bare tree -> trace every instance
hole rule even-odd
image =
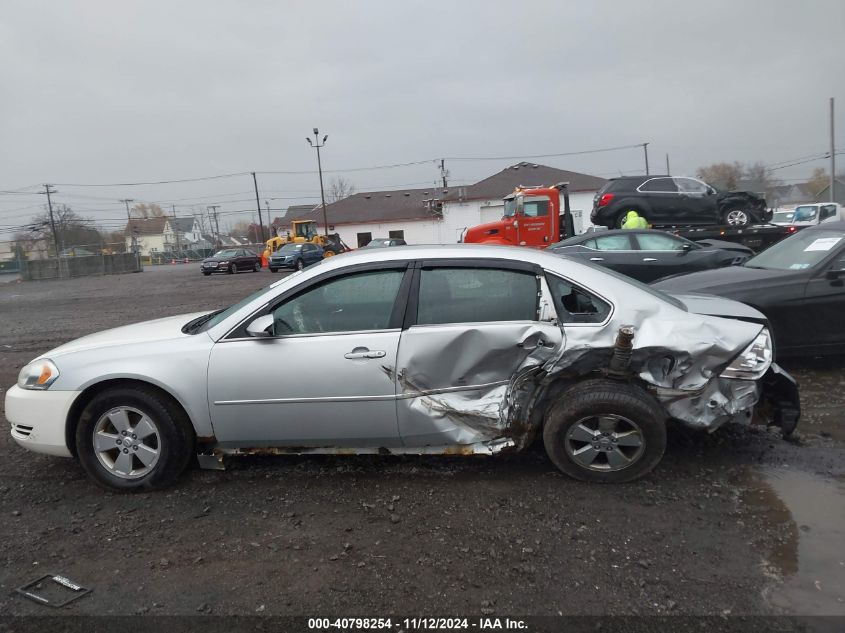
[[[102,235],[94,226],[91,219],[81,217],[67,205],[60,204],[53,207],[53,221],[57,238],[64,249],[73,246],[83,246],[91,250],[101,249]],[[53,225],[51,224],[49,212],[45,211],[34,217],[27,226],[27,230],[20,235],[20,239],[35,243],[41,241],[52,244],[53,240]],[[53,244],[54,249],[58,250],[57,245]]]
[[[351,196],[356,192],[355,186],[348,180],[340,176],[337,176],[332,179],[329,186],[328,197],[330,204]]]
[[[161,217],[165,215],[164,211],[158,204],[152,203],[148,204],[144,203],[139,203],[132,206],[130,213],[130,217],[142,219]]]
[[[827,171],[821,167],[814,168],[811,178],[806,182],[814,196],[816,195],[826,188],[829,184],[829,177]]]
[[[767,198],[773,197],[776,188],[783,183],[772,177],[771,172],[764,164],[757,162],[743,168],[743,172],[744,188],[758,193],[764,193]]]
[[[696,176],[702,180],[720,189],[729,190],[736,189],[738,181],[743,177],[743,167],[739,162],[729,163],[722,163],[716,163],[700,168],[696,171]]]

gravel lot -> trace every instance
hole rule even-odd
[[[655,473],[634,485],[602,486],[577,483],[559,474],[539,447],[525,454],[492,458],[391,458],[379,457],[243,458],[222,473],[191,469],[176,488],[155,494],[114,495],[94,487],[74,461],[31,454],[15,446],[0,414],[0,614],[54,613],[13,593],[14,588],[48,572],[61,573],[95,591],[61,611],[74,614],[167,614],[384,615],[398,612],[430,615],[679,614],[845,613],[845,556],[842,537],[845,461],[845,360],[785,363],[801,382],[805,414],[796,438],[788,442],[766,429],[725,428],[708,437],[672,432],[666,458]],[[36,355],[80,335],[126,323],[226,305],[279,277],[268,272],[202,278],[196,265],[152,268],[140,274],[33,283],[0,284],[0,395],[15,382],[18,370]]]

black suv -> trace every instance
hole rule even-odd
[[[771,219],[771,211],[767,209],[765,199],[753,193],[738,191],[722,192],[693,177],[649,176],[622,177],[609,180],[595,195],[591,217],[591,223],[612,228],[620,228],[628,212],[634,210],[653,226],[717,225],[744,226],[754,223],[767,222]]]

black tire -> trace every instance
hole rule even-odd
[[[298,259],[296,263],[296,269],[302,271],[305,267],[305,265],[303,260],[302,259]]]
[[[278,268],[274,267],[269,267],[269,271],[272,273],[276,273],[278,270]]]
[[[189,421],[175,405],[157,391],[141,386],[128,386],[108,389],[95,396],[82,411],[76,430],[75,441],[78,458],[87,474],[100,486],[106,489],[120,491],[129,491],[159,489],[173,484],[189,463],[194,447],[194,431]],[[124,479],[112,473],[100,462],[94,449],[93,435],[98,421],[108,412],[118,407],[130,407],[143,413],[152,421],[158,432],[158,459],[149,472],[138,478]]]
[[[604,483],[623,483],[635,480],[647,474],[660,462],[666,447],[666,416],[660,404],[644,390],[630,384],[606,379],[595,379],[578,383],[565,390],[546,414],[543,435],[545,449],[553,463],[564,473],[577,480]],[[580,441],[569,439],[570,430],[577,425],[588,425],[592,416],[618,416],[638,427],[641,444],[639,448],[604,445],[612,439],[597,438],[595,446],[600,446],[593,467],[588,467],[576,462],[567,449],[567,441],[571,445]],[[609,458],[602,452],[606,447],[609,453],[624,448],[632,458],[631,462],[617,470],[610,469]],[[599,458],[607,460],[603,464]],[[583,443],[589,445],[593,440]]]
[[[255,262],[253,269],[253,272],[260,272],[261,268],[261,263],[259,262]]]
[[[237,271],[237,267],[235,263],[231,263],[228,268],[227,271],[228,274],[235,274]]]
[[[212,274],[209,272],[203,272],[202,274],[205,276],[209,276]]]
[[[742,207],[732,207],[724,211],[722,215],[722,224],[728,226],[748,226],[752,221],[751,213],[746,209]]]

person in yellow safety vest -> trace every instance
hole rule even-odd
[[[622,225],[622,229],[646,229],[650,228],[647,220],[638,214],[636,210],[632,210],[627,213],[626,219]]]

